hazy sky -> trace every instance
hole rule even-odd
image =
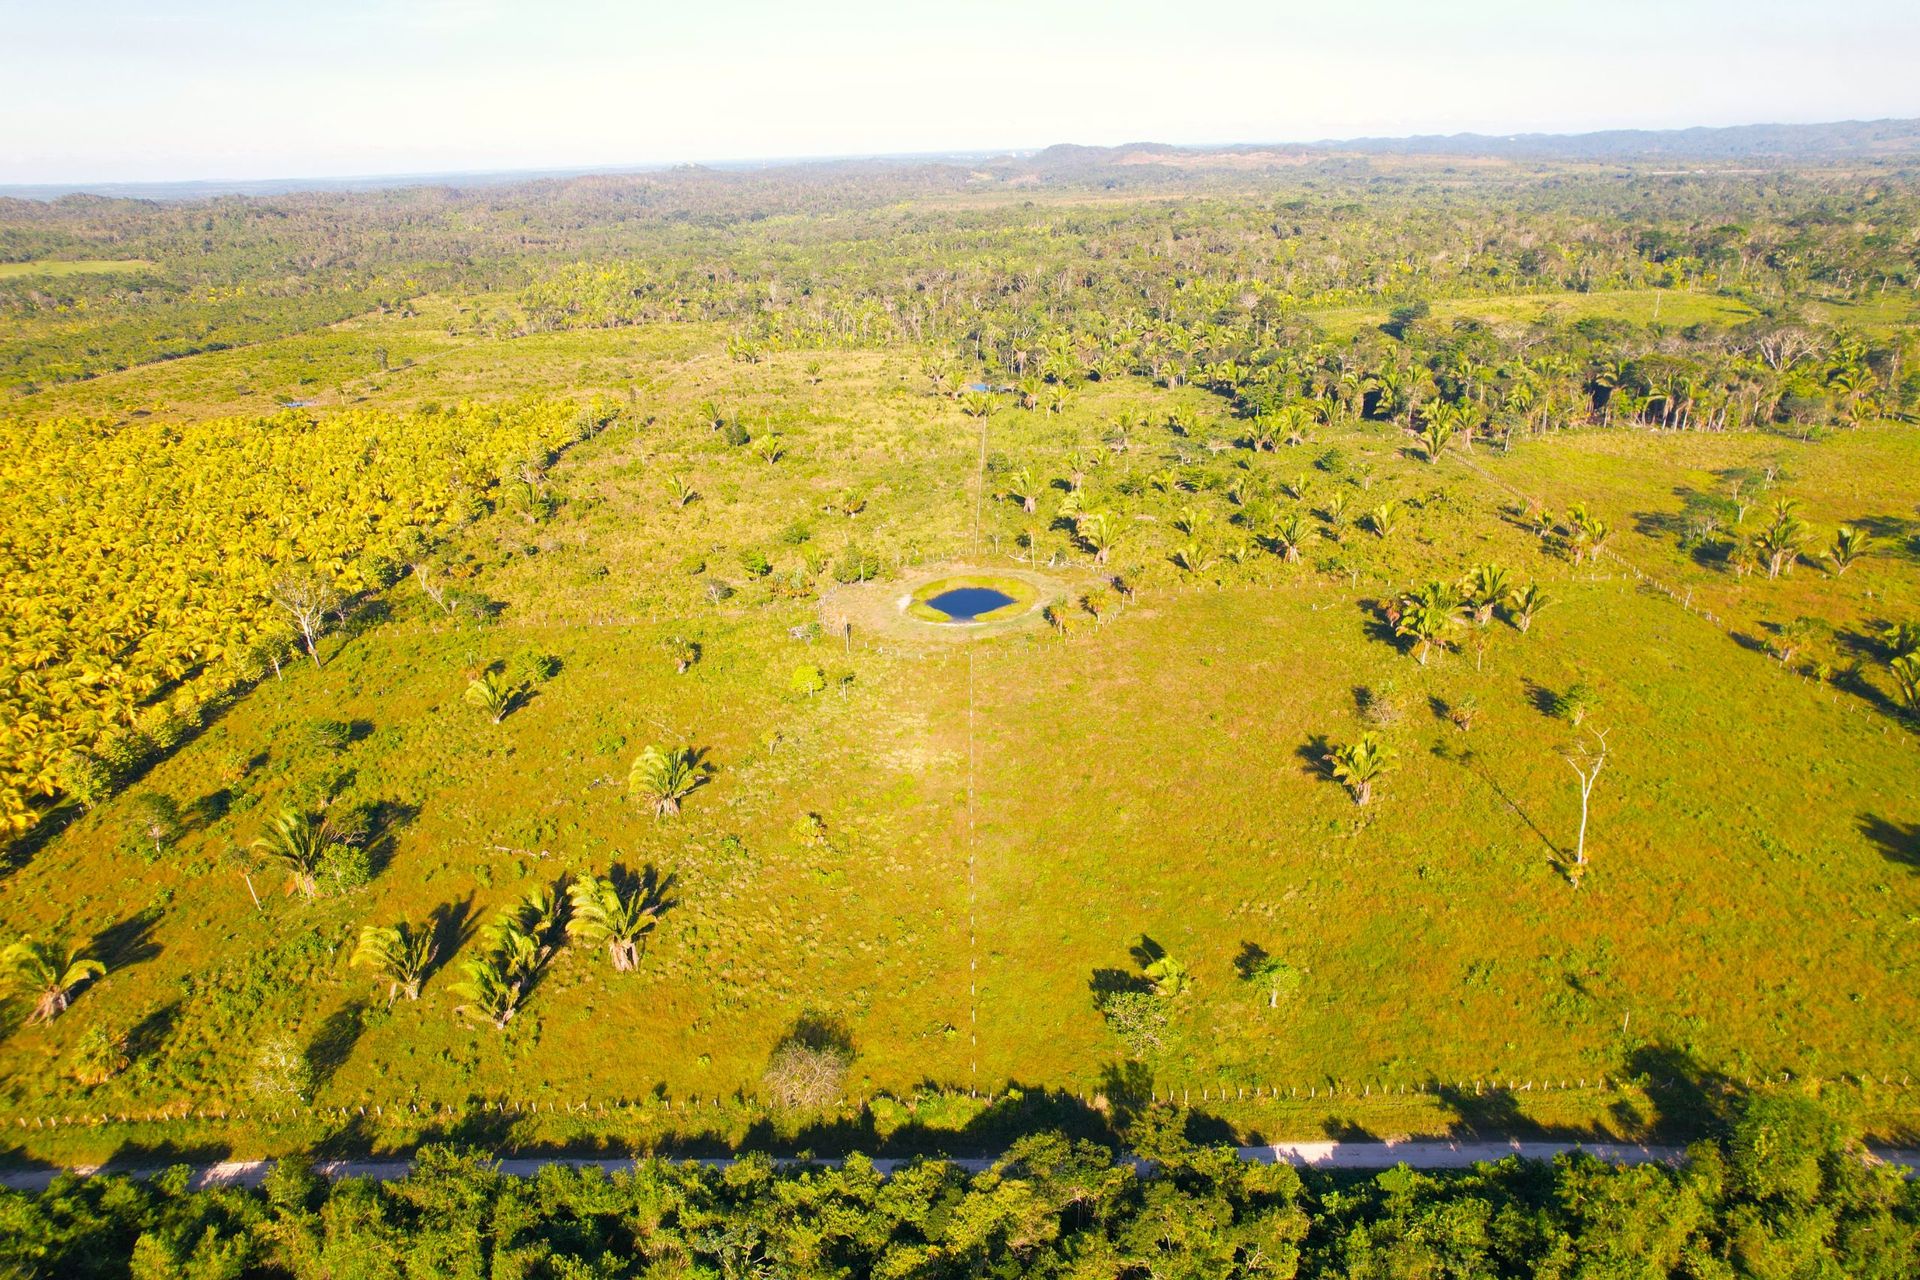
[[[1132,0],[768,3],[749,0],[0,0],[0,182],[272,177],[632,164],[759,157],[1031,147],[1056,143],[1283,141],[1370,134],[1553,131],[1920,115],[1920,0],[1360,0],[1137,3]]]

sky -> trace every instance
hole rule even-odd
[[[1402,0],[1142,2],[1138,0],[889,0],[681,0],[0,0],[0,183],[276,178],[604,167],[790,157],[1026,149],[1062,142],[1273,142],[1412,133],[1551,132],[1920,116],[1920,4],[1913,0]]]

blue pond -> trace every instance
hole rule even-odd
[[[970,622],[982,615],[1014,603],[1014,598],[992,588],[974,587],[962,587],[947,591],[926,601],[930,607],[947,615],[950,622]]]

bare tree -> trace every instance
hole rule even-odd
[[[330,582],[309,570],[296,570],[283,575],[273,585],[270,592],[273,603],[285,612],[304,640],[305,645],[317,669],[322,666],[317,650],[317,638],[324,631],[326,616],[340,608],[341,597]]]
[[[1574,860],[1569,870],[1569,879],[1577,890],[1587,865],[1587,859],[1584,847],[1588,824],[1590,795],[1608,760],[1609,750],[1604,730],[1589,730],[1595,744],[1577,743],[1563,758],[1579,779],[1581,804],[1581,812]]]

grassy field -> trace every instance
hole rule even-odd
[[[59,277],[79,275],[142,274],[158,269],[153,262],[143,259],[107,260],[91,259],[69,260],[53,260],[49,259],[19,262],[0,262],[0,280],[40,277]]]
[[[196,814],[180,845],[150,858],[129,838],[126,795],[73,822],[0,883],[2,930],[92,939],[112,970],[53,1025],[0,1030],[1,1110],[12,1117],[234,1105],[261,1036],[291,1028],[317,1066],[321,1108],[439,1108],[470,1117],[486,1103],[677,1099],[644,1121],[525,1121],[523,1140],[742,1140],[771,1046],[803,1016],[838,1024],[856,1051],[849,1095],[1051,1089],[1086,1098],[1138,1089],[1235,1092],[1216,1112],[1243,1133],[1446,1132],[1473,1107],[1376,1093],[1478,1081],[1771,1074],[1904,1078],[1920,1028],[1916,739],[1871,698],[1796,676],[1764,653],[1768,624],[1805,613],[1827,621],[1826,656],[1858,656],[1867,628],[1920,600],[1914,524],[1920,444],[1910,430],[1868,429],[1817,442],[1595,431],[1427,462],[1372,426],[1274,455],[1209,454],[1198,443],[1231,429],[1205,394],[1122,380],[1088,386],[1062,415],[1008,409],[983,421],[928,393],[915,354],[780,353],[756,365],[727,360],[719,333],[694,326],[490,339],[469,335],[451,303],[110,376],[32,397],[32,411],[197,416],[301,399],[404,405],[472,397],[607,395],[636,407],[630,423],[571,450],[552,473],[561,511],[541,524],[501,511],[461,535],[498,622],[459,626],[404,582],[306,664],[267,681],[140,782]],[[1037,555],[1018,541],[1036,523],[998,492],[1020,466],[1055,478],[1125,410],[1149,420],[1088,485],[1126,498],[1127,530],[1113,556],[1135,597],[1062,633],[1032,624],[957,642],[898,615],[896,601],[938,570],[1029,574],[1075,599],[1090,577],[1043,497]],[[670,902],[636,975],[574,948],[561,952],[504,1034],[459,1018],[450,985],[475,923],[535,886],[612,866],[655,870]],[[1769,462],[1812,524],[1869,523],[1877,553],[1840,578],[1807,563],[1777,582],[1734,576],[1681,550],[1671,524],[1689,492]],[[262,907],[221,856],[285,806],[333,795],[379,803],[385,819],[368,888],[309,905],[256,876]],[[1230,532],[1232,478],[1310,480],[1309,512],[1334,492],[1403,510],[1392,536],[1331,526],[1298,565],[1265,553],[1185,574],[1167,562],[1192,511]],[[1497,620],[1422,666],[1383,634],[1377,606],[1400,590],[1495,560],[1555,599],[1526,635]],[[1179,958],[1193,978],[1142,1078],[1094,1007],[1094,983],[1136,980],[1146,950]],[[392,1006],[345,958],[361,924],[432,919],[449,945],[420,1002]],[[1576,892],[1561,871],[1578,819],[1568,725],[1548,708],[1576,682],[1593,688],[1614,755],[1594,795],[1590,874]],[[1593,506],[1616,524],[1615,558],[1573,568],[1507,512],[1517,495]],[[628,764],[645,745],[698,747],[715,770],[677,819],[656,821],[624,796]],[[1499,1118],[1635,1133],[1666,1105],[1657,1094],[1570,1091],[1512,1100]],[[554,656],[559,672],[498,726],[460,700],[469,670],[529,649]],[[1365,809],[1323,773],[1318,753],[1376,724],[1399,758]],[[205,1127],[222,1150],[407,1138],[316,1121]],[[126,1075],[89,1090],[66,1075],[81,1036],[100,1023],[130,1030],[143,1051]],[[22,1155],[96,1153],[157,1139],[109,1124],[96,1132],[7,1129]],[[879,579],[811,597],[782,590],[785,569],[867,559]],[[1293,964],[1305,980],[1277,1009],[1234,971],[1249,946]],[[771,463],[712,429],[707,402],[783,449]],[[974,1102],[921,1122],[987,1133]],[[1903,1095],[1868,1106],[1885,1133],[1908,1123]],[[1673,587],[1694,609],[1641,585],[1634,565]],[[1188,489],[1126,481],[1184,468]],[[1448,717],[1470,695],[1481,713],[1468,733]],[[343,746],[310,729],[322,719],[352,726]],[[1243,1104],[1238,1091],[1279,1088],[1285,1103]],[[676,673],[674,640],[697,643],[698,661]],[[1663,309],[1732,304],[1664,294]],[[689,1098],[736,1102],[690,1118]]]

